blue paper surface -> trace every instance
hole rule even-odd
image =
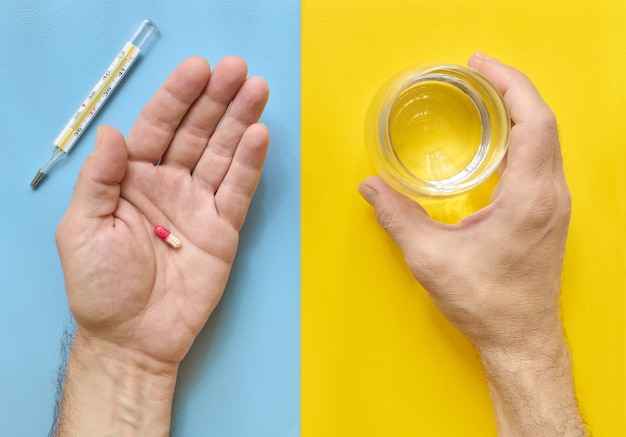
[[[175,436],[299,436],[300,316],[300,232],[300,3],[288,0],[206,2],[202,1],[16,2],[1,0],[0,50],[0,227],[2,234],[0,269],[0,416],[1,435],[22,436],[46,435],[50,427],[56,391],[56,373],[60,362],[61,336],[71,320],[64,289],[63,277],[53,234],[68,204],[79,169],[92,148],[97,124],[111,124],[127,134],[137,115],[173,68],[188,56],[203,55],[213,66],[223,57],[234,53],[247,61],[250,74],[264,77],[270,85],[271,97],[261,121],[269,127],[271,143],[262,179],[242,232],[239,251],[225,295],[181,367],[174,414]],[[66,159],[59,163],[34,192],[28,185],[47,155],[57,134],[143,17],[152,19],[160,27],[160,37],[143,56]]]

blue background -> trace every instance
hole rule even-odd
[[[138,113],[173,68],[191,54],[204,56],[213,65],[225,55],[236,54],[248,61],[250,74],[264,76],[271,88],[270,100],[262,120],[271,132],[270,150],[261,182],[242,233],[239,253],[224,297],[182,365],[175,403],[175,436],[299,436],[299,324],[300,259],[299,255],[300,155],[300,3],[291,0],[173,1],[54,1],[0,1],[0,199],[1,258],[0,263],[0,421],[2,435],[21,436],[46,435],[51,425],[63,330],[72,324],[53,234],[67,206],[79,168],[92,148],[97,124],[111,124],[127,134]],[[68,157],[56,166],[35,192],[28,185],[50,150],[54,138],[143,17],[153,19],[160,28],[160,38],[139,61]]]

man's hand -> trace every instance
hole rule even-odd
[[[574,396],[568,352],[562,330],[559,307],[561,275],[570,214],[570,196],[565,180],[555,117],[528,78],[519,71],[479,54],[470,59],[469,65],[486,75],[502,92],[511,114],[512,126],[508,155],[500,170],[501,177],[488,206],[452,226],[432,220],[419,204],[392,189],[377,177],[365,180],[358,189],[366,200],[374,206],[378,220],[402,250],[410,269],[448,320],[468,336],[480,352],[488,375],[500,433],[507,435],[584,435]],[[573,433],[553,433],[552,425],[567,430]]]
[[[267,129],[258,122],[268,97],[268,85],[258,77],[247,78],[247,66],[240,58],[230,57],[219,62],[212,73],[206,61],[199,58],[189,58],[173,72],[141,113],[126,140],[113,128],[104,126],[99,129],[94,153],[88,157],[80,173],[71,204],[57,231],[57,243],[63,267],[69,303],[78,327],[69,365],[63,411],[74,411],[72,422],[90,418],[79,406],[90,398],[86,392],[91,378],[104,383],[107,373],[112,385],[124,383],[127,388],[134,384],[124,379],[137,372],[155,388],[164,382],[158,396],[170,402],[178,366],[218,302],[224,290],[237,248],[239,232],[260,176],[269,141]],[[182,240],[182,246],[175,250],[153,234],[154,225],[163,225]],[[98,435],[98,427],[92,425],[88,434],[74,428],[75,435]],[[126,394],[126,402],[141,402],[140,394]],[[135,425],[141,426],[139,416],[126,410]],[[166,417],[169,426],[169,411],[155,411]],[[165,431],[151,428],[155,435]],[[154,374],[160,382],[151,381]]]

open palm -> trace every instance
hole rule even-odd
[[[216,65],[213,72],[202,58],[191,58],[183,62],[170,76],[141,113],[126,140],[114,128],[103,126],[98,131],[95,150],[82,168],[71,204],[57,231],[57,242],[64,271],[69,302],[81,334],[128,348],[164,362],[179,363],[223,294],[237,248],[238,235],[260,175],[268,144],[268,130],[258,122],[268,97],[268,86],[258,77],[246,78],[248,68],[241,59],[229,56]],[[174,250],[151,232],[156,224],[164,225],[182,240],[182,247]]]

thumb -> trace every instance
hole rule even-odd
[[[120,194],[120,184],[126,171],[128,154],[124,137],[118,130],[110,126],[99,126],[96,137],[94,152],[88,156],[79,174],[72,199],[71,206],[90,218],[102,217],[113,213],[117,207]]]
[[[370,177],[362,182],[358,189],[363,198],[374,207],[377,220],[399,247],[410,265],[421,253],[429,248],[428,240],[432,240],[433,235],[440,230],[436,222],[431,219],[425,209],[418,203],[388,186],[380,177]]]

